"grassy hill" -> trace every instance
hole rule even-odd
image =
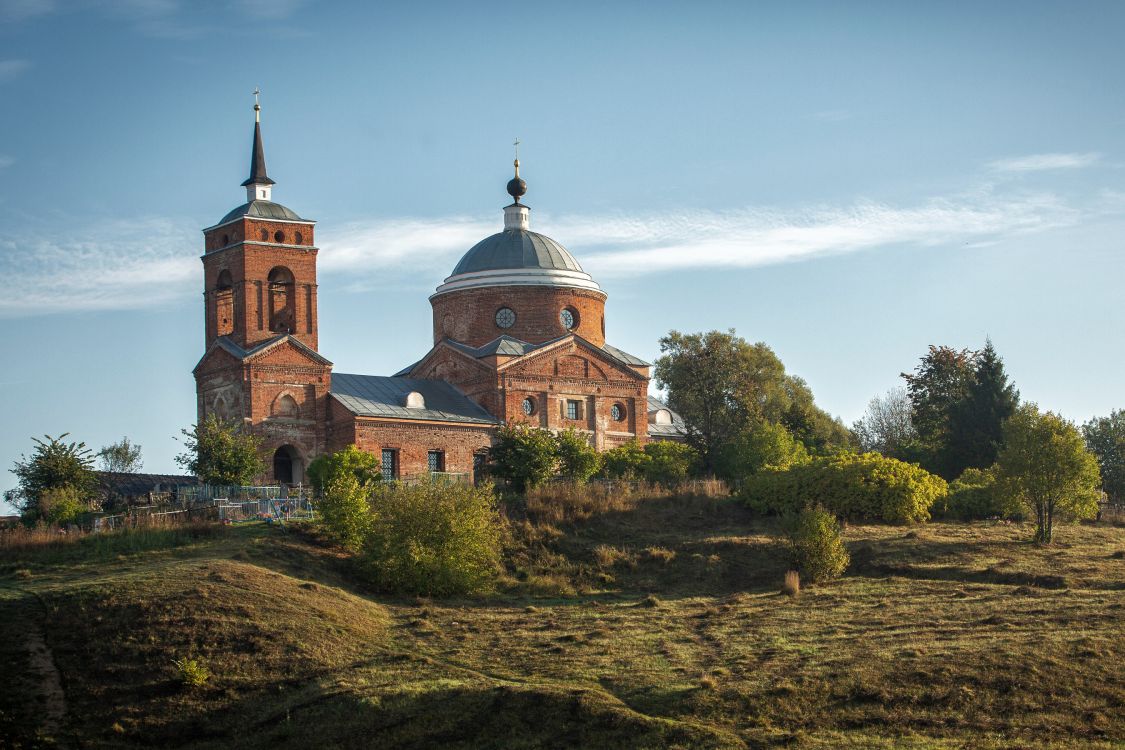
[[[590,506],[535,504],[512,509],[511,567],[500,592],[488,598],[448,601],[387,597],[367,590],[345,558],[319,542],[313,532],[256,525],[155,531],[109,536],[0,557],[0,658],[6,679],[0,695],[0,734],[11,747],[707,747],[1121,747],[1125,740],[1125,529],[1104,525],[1063,527],[1052,549],[1029,545],[1030,528],[1003,524],[850,527],[845,536],[854,561],[845,579],[788,598],[777,593],[786,566],[773,529],[727,501],[657,497]],[[203,687],[185,687],[174,660],[197,659],[211,674]]]

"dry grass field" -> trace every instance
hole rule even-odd
[[[845,533],[853,564],[843,579],[789,596],[780,593],[787,565],[773,526],[722,498],[642,496],[597,499],[534,497],[510,510],[509,568],[496,594],[473,599],[435,600],[390,597],[367,590],[345,557],[322,544],[313,530],[261,526],[146,531],[144,538],[91,539],[0,556],[0,653],[7,685],[0,696],[0,732],[9,747],[239,747],[535,748],[600,747],[1112,748],[1125,744],[1125,529],[1111,524],[1062,526],[1052,548],[1033,547],[1027,526],[990,523],[849,527]],[[209,674],[203,686],[187,687],[174,660],[192,659]]]

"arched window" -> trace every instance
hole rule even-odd
[[[301,232],[296,232],[294,236],[294,243],[299,245],[303,244],[303,236]]]
[[[421,409],[425,408],[425,400],[422,394],[416,391],[412,391],[407,393],[404,399],[404,406],[408,408],[414,408]]]
[[[281,394],[274,402],[272,412],[273,416],[295,418],[299,416],[299,407],[295,399],[290,394]]]
[[[278,266],[271,270],[268,276],[269,294],[269,327],[271,331],[279,333],[290,333],[294,331],[295,311],[295,288],[294,277],[290,270],[284,267]]]
[[[262,228],[260,231],[260,238],[262,242],[267,242],[269,238],[269,234],[268,229]]]
[[[274,238],[277,243],[283,243],[285,238],[284,231],[279,230],[274,233]]]
[[[224,269],[219,274],[214,291],[214,312],[216,324],[216,335],[221,336],[233,334],[233,319],[234,315],[233,304],[233,284],[230,270]]]

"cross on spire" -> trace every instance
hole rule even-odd
[[[255,100],[254,106],[255,116],[256,122],[260,122],[260,111],[261,109],[259,100],[260,90],[257,86],[253,93]]]

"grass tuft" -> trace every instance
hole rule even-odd
[[[800,577],[798,571],[794,570],[790,570],[785,573],[784,581],[781,592],[789,597],[796,598],[800,592]]]

